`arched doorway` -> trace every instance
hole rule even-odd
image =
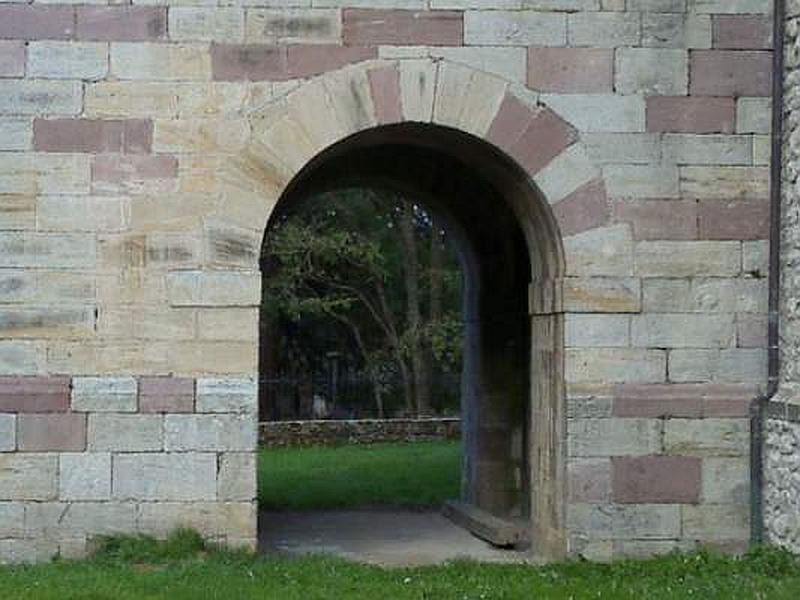
[[[550,208],[522,168],[491,144],[463,131],[438,125],[407,122],[368,128],[327,147],[306,164],[286,187],[271,215],[265,238],[276,219],[303,198],[352,185],[366,185],[398,190],[422,201],[424,207],[442,219],[459,249],[465,275],[465,341],[462,383],[462,424],[464,452],[461,504],[454,509],[468,526],[491,538],[486,529],[501,528],[503,537],[515,536],[531,545],[534,553],[551,559],[566,553],[565,512],[565,416],[562,367],[562,322],[556,285],[564,270],[560,238]]]

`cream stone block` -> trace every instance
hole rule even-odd
[[[659,383],[666,381],[666,352],[662,350],[649,350],[638,348],[573,348],[566,351],[565,361],[567,383]]]
[[[434,105],[434,119],[437,124],[448,126],[468,132],[480,138],[487,133],[505,95],[508,83],[496,77],[461,65],[445,62],[440,66]]]
[[[164,417],[165,449],[169,452],[206,451],[236,451],[247,452],[256,450],[257,440],[257,423],[252,414],[233,415],[229,414],[195,414],[187,415],[169,414]]]
[[[620,224],[608,227],[591,230],[564,239],[564,248],[568,275],[581,276],[632,276],[634,269],[634,257],[632,236],[629,226]]]
[[[0,536],[5,537],[20,537],[24,536],[24,513],[25,505],[21,502],[2,502],[0,505]]]
[[[33,375],[43,372],[43,367],[45,362],[44,358],[45,354],[43,346],[31,342],[19,341],[6,341],[0,340],[0,375]]]
[[[641,282],[638,278],[594,277],[571,277],[563,279],[564,309],[570,311],[588,313],[635,313],[641,311]]]
[[[27,535],[55,538],[59,541],[73,539],[77,537],[86,537],[134,532],[136,527],[136,516],[137,508],[134,503],[104,502],[71,502],[30,503],[26,504],[25,525]]]
[[[596,164],[637,164],[648,165],[660,162],[661,154],[661,134],[641,133],[589,133],[582,136],[581,140],[584,145],[591,160]]]
[[[0,497],[4,500],[25,500],[40,501],[55,500],[58,493],[58,454],[10,453],[0,453]]]
[[[72,391],[71,406],[73,411],[92,412],[135,412],[138,406],[137,393],[137,381],[132,377],[74,377],[72,384]]]
[[[256,307],[260,305],[261,297],[261,272],[255,272],[180,271],[167,275],[167,285],[170,302],[173,306],[247,306]]]
[[[508,81],[524,84],[527,76],[527,49],[521,47],[493,46],[469,47],[441,47],[437,46],[429,48],[428,54],[434,58],[441,58],[454,63],[459,63],[480,71],[494,75]]]
[[[171,369],[182,375],[251,375],[258,371],[258,344],[251,342],[239,342],[201,341],[196,342],[178,342],[169,344],[165,364],[169,364]]]
[[[31,338],[35,339],[64,338],[83,338],[93,336],[95,325],[94,309],[90,306],[66,306],[62,304],[52,305],[41,306],[17,306],[0,308],[0,336],[8,338]]]
[[[32,195],[41,194],[88,194],[90,189],[90,156],[81,154],[7,153],[0,153],[0,193]]]
[[[87,233],[42,233],[0,232],[0,267],[18,267],[56,269],[91,269],[97,266],[97,246],[95,236]]]
[[[30,195],[10,194],[2,194],[0,197],[0,229],[5,231],[34,229],[36,222],[36,201],[35,197]]]
[[[554,110],[570,123],[582,132],[645,132],[645,98],[637,95],[623,96],[607,94],[543,94],[541,98],[542,102]]]
[[[278,44],[341,44],[342,38],[341,9],[277,8],[275,9],[252,9],[247,11],[245,29],[245,40],[249,43]]]
[[[433,108],[438,70],[438,64],[428,60],[404,60],[399,63],[402,108],[405,119],[409,121],[427,123],[431,121],[433,113]]]
[[[75,79],[96,80],[104,78],[107,74],[109,66],[108,45],[104,43],[41,41],[32,41],[28,43],[27,76],[31,78],[58,79]]]
[[[33,133],[32,132],[32,120],[28,118],[3,118],[0,122],[0,150],[6,151],[25,150],[31,149]]]
[[[36,295],[37,289],[35,272],[27,269],[2,269],[0,272],[0,304],[17,304],[34,301],[37,297]]]
[[[196,83],[180,83],[176,89],[178,95],[177,106],[178,117],[182,119],[224,117],[231,118],[243,115],[249,98],[253,93],[250,88],[259,84],[243,82],[198,82]],[[267,84],[271,90],[271,84]]]
[[[0,79],[0,114],[7,115],[57,115],[70,116],[80,114],[82,106],[82,86],[80,82],[72,81],[27,80],[13,79]]]
[[[127,268],[97,277],[97,298],[100,305],[110,306],[131,304],[144,305],[163,305],[167,304],[166,276],[164,272],[138,268]]]
[[[256,534],[257,509],[254,502],[198,502],[186,503],[159,502],[142,504],[140,509],[139,528],[141,532],[162,536],[167,532],[180,527],[188,527],[196,530],[205,536],[215,538],[224,538],[229,542],[239,539],[253,538]]]
[[[664,162],[686,165],[750,165],[753,157],[752,136],[746,135],[703,135],[681,134],[666,134],[662,140]]]
[[[377,123],[370,85],[366,72],[360,68],[346,68],[328,74],[322,78],[329,102],[338,118],[342,138],[357,132],[374,127]],[[309,123],[309,114],[302,123],[307,123],[307,129],[313,132],[317,129],[317,121],[312,119]]]
[[[179,99],[175,84],[167,83],[116,81],[103,81],[86,85],[85,95],[85,113],[88,117],[163,118],[173,118],[177,116]]]
[[[680,173],[678,168],[672,165],[645,165],[613,164],[604,166],[603,173],[608,193],[610,197],[639,198],[678,198],[680,194]]]
[[[218,197],[206,194],[202,193],[177,193],[160,196],[137,197],[130,202],[131,212],[130,222],[132,231],[138,233],[165,232],[171,231],[178,232],[186,232],[200,229],[204,218],[212,215],[219,202]]]
[[[113,455],[113,498],[120,500],[165,501],[200,501],[216,499],[216,491],[217,456],[212,453],[133,453]]]
[[[244,501],[251,502],[255,500],[257,491],[256,478],[256,453],[222,453],[219,458],[218,489],[218,498],[222,501]]]
[[[303,85],[297,90],[289,94],[284,101],[288,109],[284,115],[295,124],[296,136],[299,143],[305,145],[305,140],[309,141],[313,156],[353,132],[345,130],[325,86],[324,78],[318,78]]]
[[[246,120],[238,119],[185,119],[181,120],[156,120],[154,126],[153,148],[155,152],[201,153],[229,153],[236,152],[244,148],[247,143],[250,134],[249,125]]]
[[[533,180],[550,204],[554,204],[587,183],[598,177],[601,173],[589,158],[583,145],[579,143],[575,143],[560,154],[534,176]]]
[[[0,452],[12,452],[16,450],[16,415],[12,414],[0,414]],[[0,524],[2,523],[2,508],[0,508]],[[2,532],[2,525],[0,525],[0,533]]]
[[[211,57],[208,44],[166,44],[131,42],[111,43],[111,73],[115,78],[123,80],[175,81],[211,80]]]
[[[102,452],[89,452],[85,453],[63,453],[59,455],[59,498],[63,500],[96,501],[109,500],[111,495],[111,454]]]
[[[172,6],[168,12],[169,24],[169,35],[171,39],[181,41],[215,41],[229,43],[242,41],[244,37],[244,10],[238,7],[222,8],[190,7]]]
[[[655,242],[638,242],[635,249],[636,274],[645,277],[658,277],[735,276],[739,274],[741,269],[741,242],[685,241],[657,241]]]
[[[585,457],[592,456],[604,457],[613,456],[631,456],[657,454],[661,449],[661,422],[656,419],[574,419],[569,422],[568,427],[569,455]]]
[[[122,231],[128,228],[130,223],[131,203],[128,198],[93,196],[40,196],[37,200],[36,216],[37,220],[37,229],[41,231],[84,231],[91,232],[98,231],[109,232]]]
[[[204,340],[250,341],[257,342],[259,337],[259,308],[224,308],[204,309],[198,310],[198,338]]]
[[[124,374],[139,375],[145,374],[168,375],[178,370],[173,361],[168,359],[168,353],[174,343],[134,340],[132,341],[124,341],[104,342],[96,349],[96,372],[103,374],[114,375]]]
[[[531,46],[565,46],[567,42],[567,21],[566,14],[551,12],[517,11],[479,11],[467,10],[464,15],[464,45],[508,45]]]
[[[135,452],[158,451],[163,450],[163,417],[159,415],[99,413],[88,415],[88,449],[93,452]],[[110,457],[109,459],[109,485],[110,483]]]
[[[258,410],[258,396],[257,381],[252,378],[237,379],[225,378],[202,378],[197,380],[196,399],[196,411],[200,413],[236,413],[255,414]]]
[[[680,168],[680,183],[682,196],[701,199],[735,200],[740,199],[766,199],[769,194],[769,169],[764,167],[703,167],[687,166]]]

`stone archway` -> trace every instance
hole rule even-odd
[[[524,349],[529,372],[525,453],[523,478],[527,483],[533,552],[548,559],[566,554],[566,415],[564,395],[562,280],[565,267],[559,229],[572,233],[592,228],[606,203],[604,185],[584,153],[574,129],[554,112],[536,102],[529,93],[491,75],[449,61],[413,60],[366,62],[315,78],[250,115],[250,136],[243,149],[226,160],[219,175],[224,190],[214,218],[204,220],[205,237],[213,265],[214,252],[226,254],[227,262],[248,270],[257,270],[258,256],[252,249],[280,199],[309,173],[340,153],[389,144],[426,149],[453,158],[477,172],[506,205],[498,204],[498,214],[505,211],[519,231],[527,266],[526,326],[530,328],[529,347]],[[491,510],[510,502],[498,499],[499,479],[488,476],[499,468],[490,451],[493,441],[515,435],[513,425],[498,412],[478,413],[473,429],[478,450],[470,478],[491,481],[485,494],[472,487],[468,499]],[[481,380],[487,399],[502,388],[502,364]],[[485,365],[502,343],[502,335],[496,335],[492,352],[481,352]],[[464,223],[466,232],[479,225]]]

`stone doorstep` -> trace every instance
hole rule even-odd
[[[503,548],[527,546],[530,541],[526,526],[520,521],[500,518],[485,511],[473,505],[458,501],[447,501],[442,508],[442,514],[456,524],[464,528],[477,537],[486,541],[495,546]]]

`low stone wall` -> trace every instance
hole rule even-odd
[[[460,437],[460,418],[448,418],[398,419],[326,420],[264,422],[260,423],[259,439],[261,447],[285,447],[350,444],[364,444],[384,442],[405,442],[456,439]]]
[[[45,560],[54,556],[79,557],[85,554],[88,543],[94,536],[121,533],[144,533],[162,536],[178,526],[197,528],[208,539],[234,546],[256,547],[255,464],[257,394],[254,379],[203,379],[163,377],[0,377],[0,563]]]

